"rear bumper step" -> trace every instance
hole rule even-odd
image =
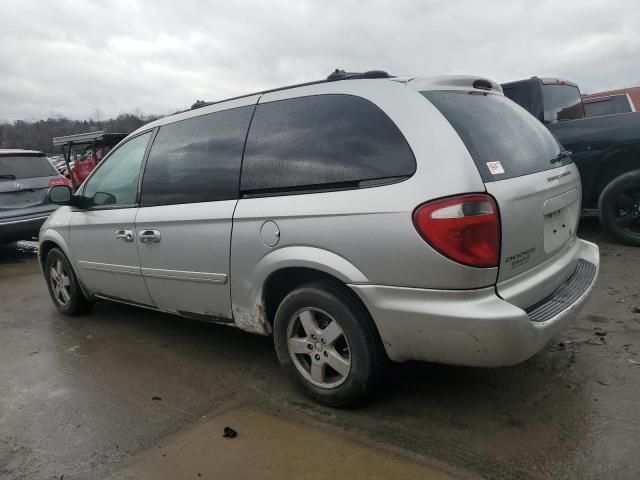
[[[597,272],[596,265],[584,259],[580,259],[572,276],[563,284],[549,296],[531,307],[526,309],[530,321],[535,322],[543,322],[552,318],[575,303],[580,297],[590,286]]]
[[[568,279],[530,309],[524,309],[498,296],[495,286],[472,290],[439,290],[373,285],[353,284],[349,285],[362,300],[375,322],[389,358],[398,362],[414,360],[483,367],[507,366],[522,362],[543,348],[548,341],[563,330],[576,317],[592,291],[598,275],[599,253],[597,245],[577,238],[573,253],[574,267]]]

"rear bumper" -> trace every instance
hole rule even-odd
[[[368,285],[350,285],[367,306],[379,331],[388,356],[395,361],[417,360],[451,364],[489,367],[513,365],[522,362],[542,349],[551,338],[565,328],[578,313],[595,285],[599,268],[599,253],[597,245],[578,239],[579,244],[576,254],[577,265],[590,265],[587,279],[581,272],[577,272],[542,303],[527,311],[506,301],[498,296],[494,287],[468,291],[434,290]],[[545,307],[547,301],[546,315],[539,315],[540,309]]]
[[[48,217],[55,209],[48,212],[44,212],[34,215],[15,217],[8,219],[0,219],[0,243],[6,243],[18,240],[29,240],[34,237],[38,237],[39,230],[41,226]]]

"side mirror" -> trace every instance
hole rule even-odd
[[[116,204],[116,197],[110,193],[102,192],[96,192],[93,198],[93,205],[97,205],[101,206],[106,205],[112,205]]]
[[[70,205],[72,198],[72,191],[70,187],[66,185],[55,185],[49,188],[48,195],[49,201],[54,204],[61,205]]]

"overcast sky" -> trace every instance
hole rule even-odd
[[[452,0],[378,1],[258,1],[143,0],[137,1],[3,0],[0,18],[0,120],[31,119],[63,115],[71,118],[108,117],[131,111],[163,114],[187,107],[197,99],[214,100],[291,83],[322,78],[337,67],[352,71],[383,69],[397,75],[479,74],[503,82],[537,75],[562,77],[576,82],[588,92],[640,84],[640,2],[636,0],[514,0],[456,1]]]

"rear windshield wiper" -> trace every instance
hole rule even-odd
[[[0,174],[0,179],[16,180],[16,176],[12,174]]]
[[[550,162],[552,164],[561,162],[565,159],[571,157],[572,153],[572,152],[568,150],[565,150],[560,152],[557,156],[551,159]]]

